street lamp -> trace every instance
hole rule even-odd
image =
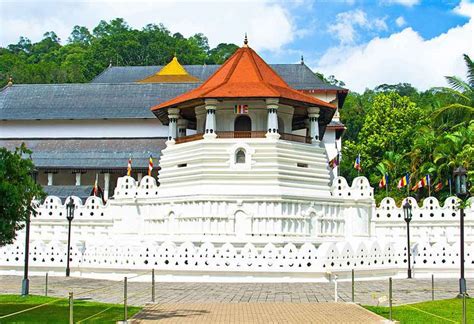
[[[455,169],[453,173],[454,180],[455,184],[455,191],[458,198],[461,199],[460,212],[460,272],[459,289],[459,293],[458,297],[462,297],[465,293],[467,296],[466,282],[464,274],[464,219],[465,215],[464,210],[464,201],[469,195],[467,188],[467,170],[462,166]]]
[[[412,279],[411,267],[410,254],[411,256],[410,247],[410,237],[409,224],[412,219],[412,206],[409,201],[407,198],[403,206],[404,214],[404,220],[406,221],[407,225],[407,250],[408,270],[408,279]]]
[[[22,293],[21,291],[22,296],[27,296],[29,293],[29,280],[28,276],[29,266],[29,248],[30,226],[30,214],[28,214],[26,220],[25,241],[25,245],[24,272],[24,277],[22,281]],[[31,176],[33,180],[35,185],[37,184],[37,176],[38,172],[37,169],[33,169],[31,173]],[[33,211],[34,213],[34,208]]]
[[[71,225],[73,218],[74,220],[75,205],[73,200],[71,196],[66,206],[67,212],[67,213],[66,217],[68,221],[68,237],[67,258],[66,277],[70,277],[70,253],[71,233]]]

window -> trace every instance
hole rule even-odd
[[[246,162],[246,158],[245,151],[242,149],[240,149],[236,151],[235,158],[235,163],[238,164],[245,164]]]

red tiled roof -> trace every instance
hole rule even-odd
[[[205,82],[199,87],[160,104],[151,108],[152,112],[164,108],[176,107],[196,100],[213,99],[236,98],[276,98],[289,100],[305,106],[314,106],[332,108],[336,106],[293,89],[251,48],[244,46],[239,49]]]

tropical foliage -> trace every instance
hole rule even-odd
[[[0,148],[0,246],[12,243],[16,236],[16,232],[23,227],[30,214],[35,212],[32,206],[32,200],[35,198],[41,199],[44,195],[42,188],[33,179],[34,166],[31,159],[27,157],[31,152],[23,145],[12,152],[4,148]]]
[[[341,174],[350,179],[356,177],[359,173],[352,167],[356,156],[360,153],[362,162],[362,174],[367,176],[376,189],[376,198],[380,200],[387,195],[386,188],[378,188],[378,184],[384,174],[388,175],[388,194],[398,199],[406,196],[407,192],[420,200],[430,193],[443,199],[450,194],[450,181],[454,168],[462,165],[467,169],[470,182],[474,180],[473,164],[474,156],[474,65],[469,56],[464,55],[467,68],[467,80],[454,76],[446,77],[449,87],[440,87],[420,92],[408,84],[381,85],[372,90],[367,90],[362,94],[350,93],[341,112],[341,118],[348,128],[344,138],[341,169]],[[415,190],[409,190],[425,175],[430,175],[431,188],[425,187]],[[407,173],[411,176],[409,185],[399,190],[397,186],[400,179]]]

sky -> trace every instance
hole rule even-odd
[[[20,36],[25,36],[34,42],[41,40],[43,33],[54,30],[65,43],[74,25],[85,26],[92,30],[100,21],[122,17],[133,27],[139,29],[150,23],[162,23],[172,32],[179,32],[185,36],[202,33],[208,37],[211,48],[220,43],[242,44],[244,33],[248,33],[249,43],[268,63],[298,63],[302,54],[306,64],[314,70],[344,81],[350,90],[360,92],[384,83],[392,84],[407,81],[422,91],[434,86],[446,86],[444,76],[451,75],[465,77],[466,70],[462,55],[464,52],[474,58],[474,1],[470,0],[289,0],[134,0],[0,0],[0,46],[17,43]]]

